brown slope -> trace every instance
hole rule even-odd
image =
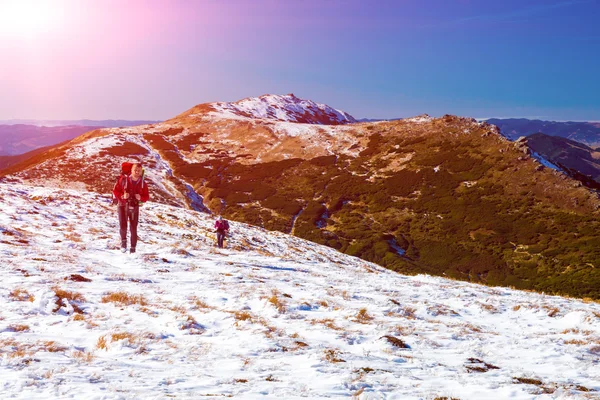
[[[82,184],[89,190],[108,191],[102,185],[124,159],[135,157],[143,161],[155,185],[153,192],[159,201],[191,205],[191,199],[185,197],[187,185],[203,196],[206,205],[230,218],[289,233],[324,244],[402,272],[425,272],[496,285],[505,285],[573,295],[600,298],[600,243],[597,196],[562,174],[545,168],[498,133],[496,128],[470,119],[447,116],[441,118],[358,124],[336,127],[319,127],[262,120],[220,118],[210,114],[210,108],[199,106],[165,123],[134,128],[105,130],[69,144],[60,156],[14,174],[20,178],[39,182],[45,179]],[[80,168],[64,170],[60,166],[79,163]],[[85,162],[78,156],[86,153]]]
[[[596,195],[559,173],[541,168],[540,164],[502,137],[492,127],[478,124],[471,120],[449,116],[426,123],[418,124],[403,121],[357,125],[343,134],[328,138],[319,137],[321,148],[335,149],[334,155],[296,153],[295,157],[286,159],[277,149],[271,149],[268,162],[251,162],[231,156],[224,148],[198,165],[187,177],[213,210],[220,210],[229,217],[272,229],[295,234],[404,272],[425,272],[481,282],[593,297],[599,297],[600,275],[595,267],[600,261]],[[343,140],[351,146],[338,146]],[[353,147],[358,151],[353,154],[347,150]],[[243,143],[242,134],[235,145]],[[233,140],[230,132],[226,140]]]

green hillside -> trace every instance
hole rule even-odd
[[[223,214],[230,218],[289,233],[332,247],[403,273],[423,272],[483,283],[600,299],[600,234],[596,195],[558,173],[544,168],[518,148],[483,125],[475,129],[469,120],[448,116],[428,124],[426,129],[408,129],[406,124],[394,122],[369,125],[364,129],[369,136],[369,146],[356,157],[334,155],[307,160],[295,159],[255,165],[244,165],[227,156],[198,165],[187,178],[204,182],[198,190],[204,192],[212,210],[222,208]]]

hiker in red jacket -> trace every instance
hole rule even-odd
[[[229,230],[229,226],[228,221],[224,220],[222,216],[219,216],[219,217],[215,223],[215,228],[217,235],[217,244],[219,248],[223,248],[223,242],[225,237]]]
[[[131,240],[130,253],[136,253],[137,235],[137,227],[139,219],[139,205],[149,200],[148,186],[144,179],[141,163],[137,162],[135,163],[123,163],[122,168],[122,173],[113,190],[114,197],[118,202],[118,215],[120,228],[121,250],[124,254],[127,249],[127,225],[129,220],[131,235]],[[131,175],[126,174],[129,166]]]

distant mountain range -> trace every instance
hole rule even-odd
[[[38,148],[56,144],[76,137],[95,128],[96,127],[74,125],[68,126],[58,126],[52,127],[17,124],[15,125],[0,125],[0,156],[4,156],[19,155],[34,150]]]
[[[22,154],[5,156],[7,155],[0,155],[0,170],[7,168],[13,165],[26,160],[38,154],[43,153],[55,146],[48,146],[37,148],[28,152]]]
[[[15,124],[40,126],[53,127],[77,125],[92,127],[120,127],[140,125],[155,123],[161,121],[141,120],[91,120],[87,119],[77,120],[47,120],[25,119],[12,119],[10,120],[0,120],[0,125],[17,125]]]
[[[537,133],[526,137],[526,143],[530,149],[561,169],[570,176],[578,180],[588,187],[598,190],[600,190],[600,151],[599,151],[579,142],[561,137],[548,135],[541,133]]]
[[[400,272],[437,274],[463,280],[600,299],[600,201],[597,194],[565,174],[543,166],[522,141],[510,142],[495,126],[468,118],[446,115],[437,119],[426,115],[394,121],[351,123],[353,118],[344,112],[293,96],[267,95],[231,103],[202,103],[166,122],[132,127],[96,129],[3,170],[4,181],[55,186],[110,193],[122,161],[134,159],[142,160],[153,201],[222,214],[227,218],[299,236]]]
[[[117,121],[110,120],[106,121],[95,121],[82,120],[78,121],[35,121],[35,124],[0,124],[0,156],[9,156],[20,155],[42,147],[54,145],[63,141],[72,139],[86,132],[103,127],[110,127],[117,123],[122,127],[138,125],[145,121],[125,121],[121,120]],[[52,122],[48,125],[44,124],[47,122]],[[87,122],[90,124],[83,124]]]
[[[519,119],[499,119],[494,118],[486,120],[489,123],[498,126],[502,134],[511,140],[514,140],[522,136],[528,136],[539,132],[552,136],[558,136],[582,143],[592,147],[600,146],[600,122],[565,122]]]

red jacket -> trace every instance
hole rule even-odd
[[[136,181],[132,180],[131,176],[126,175],[122,175],[113,188],[113,194],[118,201],[119,206],[124,206],[127,202],[129,200],[129,205],[137,206],[141,203],[148,201],[149,199],[148,185],[142,177]],[[129,193],[129,199],[124,199],[122,197],[126,192]],[[135,199],[135,194],[140,194],[140,200]]]
[[[225,220],[217,220],[215,223],[215,229],[218,231],[224,231],[229,230],[229,225],[227,221]]]

